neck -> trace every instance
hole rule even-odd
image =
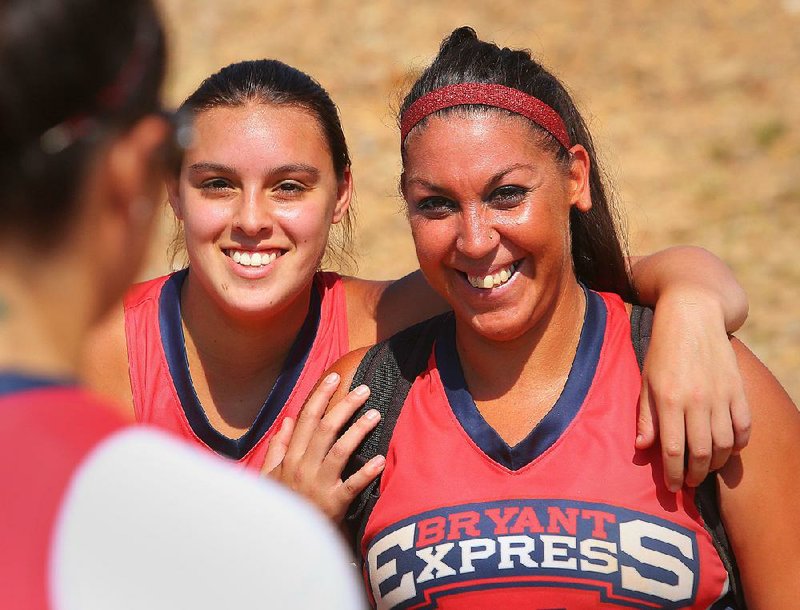
[[[281,310],[257,317],[235,316],[219,307],[193,278],[190,270],[181,292],[181,306],[187,349],[191,361],[193,354],[203,362],[203,368],[214,377],[224,375],[230,378],[249,378],[272,370],[279,371],[300,330],[307,315],[312,283],[291,303]]]
[[[582,327],[586,304],[583,290],[577,282],[571,282],[549,298],[543,298],[536,313],[537,323],[521,336],[509,341],[494,341],[481,336],[457,321],[457,347],[466,381],[475,400],[495,400],[510,393],[512,389],[525,388],[528,392],[546,393],[567,378],[575,355]]]
[[[68,256],[51,255],[49,263],[37,259],[33,263],[17,252],[4,251],[0,268],[0,369],[52,377],[75,377],[83,339],[95,318],[95,292],[87,277],[74,270],[79,267],[68,261]]]

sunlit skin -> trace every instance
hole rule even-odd
[[[177,216],[183,223],[187,252],[192,263],[182,299],[185,308],[192,309],[193,302],[202,300],[201,291],[218,307],[223,317],[245,323],[262,322],[293,307],[304,316],[311,288],[308,278],[316,271],[325,250],[329,225],[341,221],[349,204],[351,186],[349,170],[341,181],[337,178],[325,138],[314,116],[299,108],[253,103],[238,107],[221,107],[199,112],[196,118],[194,143],[184,158],[179,180],[169,185],[170,201]],[[255,267],[239,264],[231,257],[235,251],[276,258],[267,264]]]
[[[591,208],[588,185],[589,158],[582,146],[573,146],[569,164],[558,161],[526,119],[493,112],[433,116],[407,139],[405,169],[402,183],[421,269],[434,289],[444,296],[456,314],[458,350],[470,389],[483,416],[511,446],[520,440],[554,403],[566,379],[579,336],[585,304],[583,292],[572,269],[569,215],[573,207],[584,213]],[[507,282],[491,288],[475,287],[467,278],[495,275],[505,268],[514,270]]]
[[[583,147],[573,147],[574,160],[569,167],[557,161],[553,153],[542,148],[527,119],[490,112],[434,117],[408,137],[403,187],[420,265],[428,281],[452,306],[460,323],[459,337],[471,332],[489,341],[530,343],[542,325],[556,314],[555,326],[567,325],[583,307],[583,293],[574,277],[570,255],[569,212],[573,206],[584,212],[591,207],[586,184],[589,163]],[[508,282],[489,289],[473,287],[466,276],[487,276],[515,264],[517,270]]]

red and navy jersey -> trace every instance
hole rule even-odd
[[[63,385],[63,381],[33,378],[6,372],[0,374],[0,479],[3,489],[3,498],[0,502],[0,606],[7,608],[44,609],[50,607],[51,587],[51,548],[56,537],[61,506],[77,470],[88,454],[105,439],[125,426],[125,420],[103,401],[72,385]]]
[[[341,277],[335,273],[320,272],[315,275],[308,315],[288,355],[281,372],[250,429],[238,439],[232,439],[215,430],[209,422],[195,392],[188,366],[180,312],[180,291],[188,269],[133,286],[124,299],[125,327],[133,402],[137,421],[151,424],[170,431],[194,444],[199,444],[251,468],[260,469],[265,459],[268,439],[279,429],[284,416],[296,416],[311,390],[327,368],[349,349],[345,293]]]
[[[368,521],[361,544],[365,576],[373,604],[379,608],[724,608],[728,576],[694,503],[691,488],[671,495],[664,485],[659,450],[635,451],[637,401],[641,380],[630,339],[630,327],[625,307],[617,296],[587,292],[587,308],[579,343],[569,376],[556,404],[523,440],[511,447],[483,419],[468,390],[455,346],[455,323],[451,316],[437,337],[427,368],[413,384],[394,429],[381,482],[380,495]]]

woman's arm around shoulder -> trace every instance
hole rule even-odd
[[[728,266],[718,257],[704,248],[693,246],[673,246],[646,256],[631,257],[628,261],[634,286],[640,301],[644,304],[652,306],[660,305],[664,297],[680,299],[688,306],[700,308],[708,307],[709,302],[714,303],[715,313],[721,314],[726,331],[732,333],[739,329],[747,318],[749,306],[746,293]]]
[[[107,397],[125,413],[127,417],[134,418],[134,411],[132,393],[130,382],[128,356],[124,322],[124,311],[121,303],[95,326],[86,341],[81,366],[81,377],[89,388]]]
[[[733,450],[741,450],[748,442],[750,418],[735,357],[728,337],[746,318],[748,306],[746,294],[729,269],[719,258],[702,248],[685,246],[670,248],[629,262],[640,302],[655,306],[652,337],[642,373],[642,390],[640,395],[638,448],[645,448],[654,442],[657,434],[660,438],[666,483],[675,492],[685,480],[691,486],[699,485],[710,469],[718,469],[725,463]]]
[[[752,408],[753,430],[748,446],[730,460],[719,473],[718,482],[721,515],[736,558],[749,608],[796,608],[800,599],[800,475],[800,413],[788,395],[764,365],[740,341],[733,339],[734,347],[742,374],[746,395]]]

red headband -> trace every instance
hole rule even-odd
[[[556,111],[541,100],[516,89],[497,84],[471,83],[462,83],[448,86],[435,90],[417,99],[401,116],[401,144],[413,127],[430,114],[446,108],[462,105],[482,105],[491,106],[507,110],[525,117],[532,121],[547,131],[561,143],[566,149],[570,149],[570,140],[563,121]]]

